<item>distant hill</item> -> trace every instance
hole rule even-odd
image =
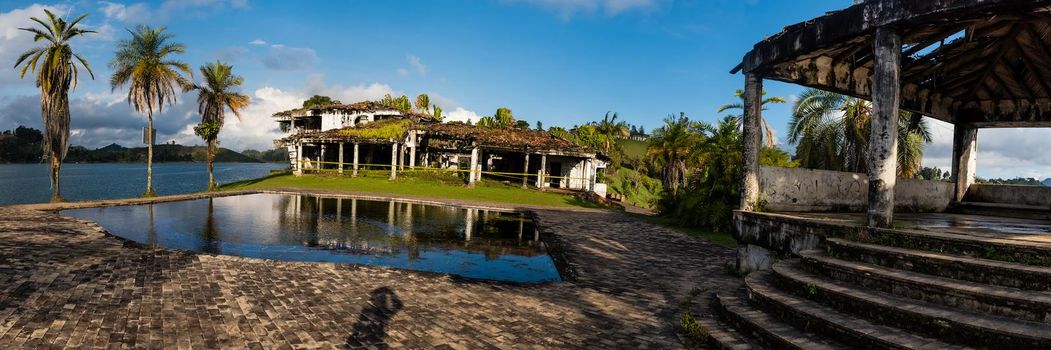
[[[1047,186],[1051,187],[1051,178],[1048,178],[1044,180],[1041,182],[1045,185],[1043,186]]]
[[[93,150],[80,146],[71,147],[64,162],[75,163],[108,163],[112,162],[123,163],[146,162],[147,147],[128,148],[114,144]],[[168,144],[154,145],[154,154],[153,161],[158,162],[205,162],[207,159],[206,146],[188,146]],[[262,161],[225,148],[220,147],[216,153],[215,162],[262,162]]]

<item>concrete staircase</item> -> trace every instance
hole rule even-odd
[[[1051,248],[1037,243],[1021,245],[1005,241],[956,235],[907,233],[888,230],[862,243],[839,238],[828,238],[821,249],[800,252],[798,257],[777,262],[770,271],[754,272],[745,278],[744,288],[736,294],[714,296],[712,308],[718,321],[711,325],[711,344],[723,348],[810,349],[853,348],[880,349],[933,349],[956,348],[1019,349],[1051,349],[1051,268],[1047,264]],[[1034,262],[1040,266],[982,258],[991,250],[1002,260]]]

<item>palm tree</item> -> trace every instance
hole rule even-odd
[[[723,105],[718,108],[717,113],[721,113],[728,110],[733,110],[740,111],[742,114],[732,115],[738,119],[743,119],[743,114],[745,109],[744,90],[736,90],[734,95],[742,101]],[[775,146],[776,137],[773,129],[765,118],[761,116],[760,122],[763,133],[760,135],[765,146],[770,147]],[[775,96],[762,99],[761,104],[761,111],[767,111],[767,105],[774,104],[782,104],[787,102],[784,98]],[[764,90],[761,95],[765,96],[767,92]],[[740,126],[744,123],[738,123]]]
[[[195,129],[195,133],[203,138],[207,144],[207,157],[209,176],[209,191],[218,191],[218,185],[214,179],[214,157],[216,150],[218,135],[225,121],[225,113],[228,108],[240,121],[240,111],[247,107],[249,103],[249,97],[234,90],[243,83],[243,77],[232,74],[232,66],[218,61],[200,67],[200,72],[206,82],[202,85],[194,86],[198,93],[197,101],[202,121]]]
[[[430,106],[430,102],[428,94],[421,94],[417,96],[415,104],[416,109],[421,112],[425,113],[429,112]]]
[[[50,175],[52,191],[51,202],[62,202],[60,194],[60,173],[62,161],[67,154],[70,123],[68,91],[77,86],[79,72],[74,59],[80,63],[94,80],[93,74],[87,61],[73,51],[68,42],[72,39],[83,34],[96,32],[78,28],[77,24],[88,15],[84,14],[69,22],[45,9],[47,21],[31,16],[31,20],[40,24],[44,28],[18,28],[34,34],[34,42],[47,40],[45,45],[32,48],[22,53],[14,64],[15,69],[24,63],[20,78],[24,78],[27,72],[37,73],[36,84],[40,89],[40,100],[42,121],[45,131],[42,144],[43,150],[50,158]]]
[[[144,25],[137,27],[135,31],[128,30],[132,37],[118,42],[118,48],[109,66],[114,71],[110,81],[112,90],[122,88],[125,84],[129,86],[127,99],[137,112],[146,114],[148,118],[146,140],[148,145],[147,160],[147,189],[144,196],[154,196],[152,181],[153,129],[153,111],[162,112],[165,103],[174,104],[177,97],[176,85],[184,91],[192,90],[192,83],[181,72],[192,78],[192,72],[189,64],[170,58],[171,55],[184,53],[185,45],[171,42],[173,35],[165,33],[165,28],[153,28]]]
[[[662,165],[662,178],[665,188],[670,188],[673,195],[677,194],[680,186],[685,183],[687,167],[687,162],[693,154],[698,145],[701,135],[697,130],[701,128],[698,123],[692,122],[682,112],[678,117],[671,115],[664,119],[665,125],[655,130],[649,140],[648,153],[654,160]]]
[[[872,110],[870,102],[860,99],[839,94],[815,89],[808,89],[801,94],[793,109],[793,115],[789,125],[789,142],[796,144],[796,155],[801,167],[853,172],[867,172],[867,150],[869,143]],[[902,111],[899,115],[898,142],[898,163],[897,174],[901,177],[912,178],[920,169],[924,144],[930,142],[931,136],[925,121],[920,115]]]
[[[617,138],[621,138],[629,136],[629,129],[624,121],[617,122],[618,114],[614,112],[611,118],[610,113],[608,111],[603,119],[597,123],[596,127],[599,132],[605,136],[604,145],[604,150],[608,153],[611,149],[612,144]]]

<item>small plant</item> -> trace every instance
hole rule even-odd
[[[808,283],[806,287],[808,293],[812,296],[818,295],[817,294],[818,290],[816,285]]]
[[[709,332],[704,326],[700,324],[692,313],[688,311],[684,311],[680,316],[679,328],[686,334],[690,341],[697,343],[703,343],[707,341],[709,336]]]

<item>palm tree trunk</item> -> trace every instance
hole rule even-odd
[[[147,197],[155,196],[152,184],[152,168],[153,146],[154,141],[153,138],[153,132],[152,107],[148,112],[148,128],[146,131],[146,136],[148,145],[147,158],[147,189],[145,195]]]
[[[209,177],[209,191],[218,191],[218,186],[214,179],[214,160],[215,140],[209,140],[207,146],[207,157]]]
[[[61,160],[58,153],[53,148],[50,152],[51,166],[51,182],[53,193],[51,199],[52,203],[62,202],[63,200],[60,195],[60,176]]]

